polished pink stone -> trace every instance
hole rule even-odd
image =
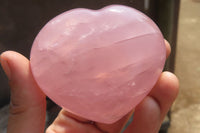
[[[32,72],[35,79],[39,86],[44,92],[49,97],[56,103],[71,113],[90,120],[103,123],[112,123],[117,121],[130,111],[135,108],[138,103],[147,95],[155,84],[163,68],[166,56],[166,50],[163,37],[160,31],[154,22],[142,13],[132,8],[118,5],[112,5],[99,10],[79,9],[74,9],[66,12],[56,17],[46,24],[39,33],[34,42],[32,47],[30,60]]]

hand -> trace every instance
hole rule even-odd
[[[33,78],[30,68],[29,60],[20,54],[12,51],[8,51],[1,54],[1,64],[5,72],[8,77],[11,90],[10,117],[9,118],[7,132],[10,133],[43,133],[45,125],[46,101],[45,95],[43,93],[37,85]],[[125,131],[124,133],[157,133],[165,116],[176,97],[178,92],[179,85],[178,80],[176,76],[169,72],[163,72],[160,76],[156,84],[148,96],[135,108],[134,113],[134,120]],[[110,125],[99,123],[92,123],[88,120],[79,117],[71,114],[65,110],[61,110],[59,114],[55,120],[46,131],[46,133],[119,133],[131,115],[133,113],[129,113],[120,120],[115,123]],[[167,58],[170,52],[170,46],[167,41],[165,41],[167,49]]]

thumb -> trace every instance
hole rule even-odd
[[[45,113],[46,107],[45,96],[41,91],[35,82],[32,76],[32,74],[30,68],[29,60],[20,54],[12,51],[8,51],[1,54],[1,64],[5,72],[8,77],[11,90],[11,91],[10,114],[8,122],[8,126],[7,131],[9,133],[42,133],[44,132],[45,120]]]

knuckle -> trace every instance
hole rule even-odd
[[[11,115],[17,115],[25,113],[27,109],[25,106],[19,104],[13,103],[11,100],[10,107],[9,111]]]

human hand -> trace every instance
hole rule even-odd
[[[1,54],[1,64],[5,72],[8,77],[11,91],[10,114],[8,124],[7,133],[43,133],[45,125],[46,101],[45,95],[43,93],[37,85],[33,78],[30,68],[29,60],[22,55],[18,53],[12,51],[8,51]],[[176,76],[169,72],[163,72],[160,76],[156,84],[148,96],[135,108],[134,113],[134,117],[133,121],[129,126],[123,133],[157,133],[165,116],[176,97],[178,93],[179,84]],[[61,110],[54,122],[50,125],[46,131],[46,133],[119,133],[133,112],[133,111],[128,114],[118,121],[113,124],[94,123],[88,120],[81,118],[70,113],[64,110]],[[170,46],[166,40],[167,58],[170,53]]]

